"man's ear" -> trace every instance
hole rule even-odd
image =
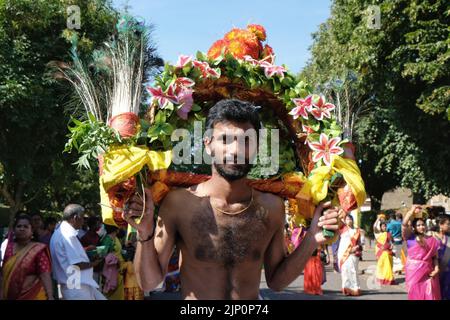
[[[211,147],[210,149],[211,139],[212,141],[211,137],[207,136],[206,137],[205,136],[203,140],[205,147],[206,152],[210,157],[211,155]]]

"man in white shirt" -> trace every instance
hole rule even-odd
[[[63,221],[52,236],[50,243],[50,250],[52,258],[52,262],[53,276],[60,286],[63,299],[68,300],[107,300],[98,290],[98,285],[93,278],[93,267],[99,264],[101,260],[90,262],[88,257],[77,236],[77,231],[83,224],[84,220],[83,216],[84,210],[82,206],[75,204],[70,204],[64,209],[63,216]]]

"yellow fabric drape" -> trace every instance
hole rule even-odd
[[[118,146],[113,148],[108,152],[104,156],[103,172],[99,179],[100,183],[101,204],[109,205],[109,200],[107,192],[110,188],[124,181],[138,173],[146,165],[152,171],[166,169],[170,166],[172,154],[172,151],[151,151],[145,146]],[[113,218],[113,210],[105,206],[102,206],[102,217],[105,224],[116,225]]]
[[[358,206],[360,206],[364,203],[366,196],[364,184],[360,171],[354,160],[349,159],[345,159],[339,156],[335,155],[330,166],[322,166],[312,170],[308,178],[299,193],[302,198],[310,198],[316,206],[321,201],[326,198],[328,191],[330,178],[336,173],[340,173],[351,189],[356,199]]]

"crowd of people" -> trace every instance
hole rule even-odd
[[[28,215],[22,212],[17,214],[12,226],[1,246],[1,278],[0,297],[10,300],[49,300],[58,299],[75,300],[79,299],[98,300],[144,300],[144,293],[137,283],[133,261],[136,244],[136,232],[127,232],[114,226],[103,224],[100,217],[86,215],[83,206],[72,204],[66,207],[61,222],[54,218],[43,219],[39,214]],[[392,213],[389,218],[380,213],[373,226],[377,266],[375,276],[380,285],[396,285],[396,275],[404,273],[408,295],[410,300],[450,300],[450,243],[448,236],[450,225],[450,216],[443,214],[427,220],[422,215],[422,206],[414,205],[406,214]],[[332,263],[335,272],[340,272],[342,294],[349,296],[361,296],[358,265],[362,257],[364,241],[364,231],[354,225],[353,217],[348,215],[339,230],[330,255],[327,245],[321,245],[314,252],[304,268],[304,290],[306,294],[323,295],[322,286],[326,281],[325,266]],[[180,287],[178,250],[174,248],[164,285],[165,291],[178,291]],[[290,252],[300,245],[306,233],[305,228],[295,228],[289,234]]]
[[[1,245],[1,277],[0,298],[10,300],[53,300],[57,299],[72,300],[144,300],[144,293],[137,284],[133,261],[136,244],[136,233],[131,229],[127,232],[114,226],[103,224],[100,217],[86,214],[83,206],[71,204],[64,209],[62,221],[52,218],[43,219],[39,213],[28,215],[23,212],[17,213],[10,229]],[[175,291],[180,288],[176,278],[178,261],[174,261],[175,267],[167,281],[169,285],[167,290]]]
[[[392,212],[388,218],[385,214],[379,214],[373,226],[375,242],[375,254],[377,263],[374,277],[380,286],[397,285],[396,275],[405,274],[406,289],[410,300],[450,300],[450,242],[448,238],[450,223],[450,217],[444,213],[424,219],[422,212],[424,207],[415,204],[405,215],[400,212]],[[354,225],[353,217],[349,214],[342,223],[336,241],[331,245],[332,252],[331,257],[328,252],[328,246],[322,246],[316,250],[306,265],[304,272],[304,293],[315,295],[323,295],[322,286],[326,280],[325,266],[332,263],[335,272],[341,273],[341,292],[347,296],[361,296],[361,288],[359,282],[359,263],[362,257],[365,238],[364,231]],[[305,230],[301,228],[295,228],[289,236],[292,249],[297,247],[304,236]]]
[[[376,241],[376,252],[377,262],[376,277],[380,284],[387,285],[395,284],[395,274],[404,272],[408,299],[413,300],[450,300],[450,244],[448,237],[450,222],[450,217],[444,213],[426,218],[423,213],[423,206],[415,205],[404,215],[399,212],[391,215],[389,222],[383,214],[378,217],[374,225],[374,233]]]

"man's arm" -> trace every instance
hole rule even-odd
[[[83,270],[93,268],[100,264],[100,263],[102,260],[103,259],[98,259],[92,262],[84,262],[74,263],[73,265],[77,266],[81,270]]]
[[[130,207],[130,212],[124,214],[125,220],[133,226],[137,231],[138,239],[134,262],[135,269],[138,285],[145,291],[149,291],[154,289],[162,282],[167,271],[168,263],[174,247],[176,230],[175,223],[175,215],[177,212],[176,203],[176,191],[171,192],[165,197],[159,211],[155,230],[153,216],[154,208],[151,196],[150,190],[145,189],[145,200],[146,204],[143,216],[139,224],[134,221],[133,217],[140,217],[143,209],[143,201],[138,197],[134,197],[131,202]],[[152,234],[154,228],[154,234]],[[144,241],[150,238],[152,239]]]
[[[316,248],[327,240],[322,234],[322,227],[337,232],[338,228],[338,211],[335,209],[330,209],[325,212],[324,216],[320,216],[324,208],[330,207],[330,203],[325,204],[321,204],[317,207],[309,230],[307,234],[296,250],[292,252],[289,256],[286,256],[283,239],[283,232],[284,218],[278,219],[279,226],[273,237],[265,254],[264,262],[267,285],[274,291],[280,291],[286,287],[296,279],[302,272],[307,262]],[[281,208],[276,209],[284,212],[283,205],[281,201]]]

